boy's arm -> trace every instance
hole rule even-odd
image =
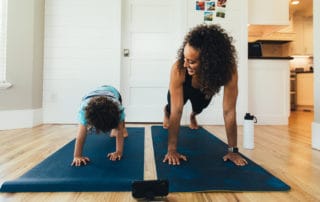
[[[121,121],[118,126],[116,130],[117,130],[116,143],[116,151],[108,154],[107,156],[110,160],[114,161],[116,160],[120,160],[122,157],[123,152],[124,138],[123,134],[125,130],[124,123],[124,121]]]
[[[84,145],[87,133],[86,127],[84,125],[80,124],[79,124],[77,137],[75,142],[74,157],[74,158],[71,165],[78,166],[79,166],[83,163],[85,165],[91,160],[87,157],[83,157],[82,155],[83,145]]]
[[[121,121],[118,126],[118,133],[116,139],[116,152],[122,156],[123,151],[123,147],[124,137],[123,135],[124,131],[124,123],[125,122]]]

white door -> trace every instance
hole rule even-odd
[[[144,0],[124,0],[123,7],[123,33],[122,40],[123,44],[122,61],[121,89],[123,98],[123,103],[126,110],[126,121],[131,122],[161,122],[163,118],[163,108],[166,103],[166,99],[169,82],[170,70],[172,65],[176,59],[177,51],[182,42],[185,33],[186,19],[186,0],[160,0],[156,1]]]

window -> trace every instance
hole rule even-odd
[[[6,88],[11,86],[11,84],[10,83],[8,87],[8,83],[6,81],[6,41],[7,23],[7,0],[0,0],[0,24],[0,88]]]

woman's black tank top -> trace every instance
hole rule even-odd
[[[183,89],[184,97],[187,97],[188,98],[196,96],[205,97],[205,94],[199,89],[193,87],[192,84],[192,76],[189,75],[187,71],[186,72],[185,77],[185,81],[183,85]]]

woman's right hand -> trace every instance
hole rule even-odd
[[[71,166],[81,166],[83,163],[83,165],[87,165],[87,163],[91,161],[90,160],[88,157],[84,157],[83,156],[79,157],[74,157],[73,162],[72,160]]]

